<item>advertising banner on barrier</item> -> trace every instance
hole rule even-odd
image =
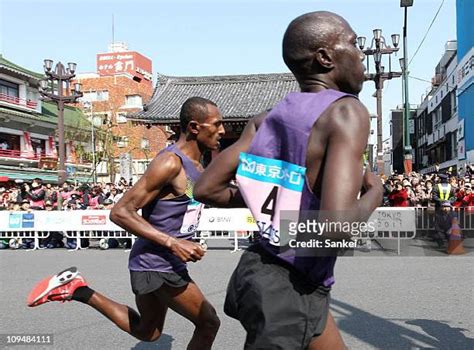
[[[78,210],[76,211],[42,211],[18,212],[0,211],[0,232],[15,231],[122,231],[124,230],[109,220],[110,210]],[[258,227],[249,210],[245,208],[231,209],[223,209],[211,208],[203,210],[199,222],[198,231],[259,231]],[[389,208],[383,207],[376,210],[368,221],[376,220],[376,230],[381,231],[416,231],[415,208]]]
[[[123,231],[123,229],[111,222],[109,218],[110,211],[106,210],[80,210],[76,211],[46,211],[16,212],[0,211],[0,231],[86,231],[90,230],[97,231]]]
[[[203,210],[199,222],[198,231],[259,231],[258,227],[252,215],[249,210],[244,208],[240,209],[224,209],[211,208]]]

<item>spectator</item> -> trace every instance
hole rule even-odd
[[[454,188],[448,182],[448,177],[444,174],[439,174],[440,182],[434,188],[432,192],[432,198],[435,204],[435,208],[440,208],[443,201],[449,201],[452,205],[456,199],[455,192]]]
[[[8,143],[4,140],[3,139],[1,143],[0,141],[0,150],[8,150],[9,148],[9,147]]]
[[[400,182],[396,182],[394,186],[394,190],[388,195],[388,199],[390,203],[390,206],[395,207],[408,207],[408,194],[407,190],[403,188],[401,183]]]
[[[102,192],[102,188],[99,186],[95,186],[92,190],[91,196],[89,202],[89,209],[98,209],[100,204],[101,205],[102,205],[105,198]]]
[[[124,193],[119,192],[117,188],[113,187],[111,190],[110,195],[108,198],[112,200],[114,204],[116,203],[122,198],[123,194]]]
[[[31,185],[31,191],[29,185],[25,184],[26,197],[30,200],[30,205],[31,209],[38,210],[44,210],[44,203],[46,192],[43,186],[41,178],[35,178]]]
[[[465,192],[464,196],[462,200],[463,204],[463,206],[470,207],[474,207],[474,194],[472,191],[472,187],[470,183],[469,183],[465,185]]]
[[[6,190],[6,188],[2,186],[1,188],[0,186],[0,210],[5,210],[8,208],[8,204],[10,195],[9,191]]]

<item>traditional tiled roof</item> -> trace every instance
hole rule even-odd
[[[2,54],[0,54],[0,68],[1,68],[26,76],[30,78],[34,78],[40,80],[44,78],[44,75],[29,70],[13,63],[4,58]]]
[[[299,87],[292,74],[288,73],[273,74],[235,75],[222,76],[176,77],[158,75],[158,81],[151,100],[144,106],[144,110],[127,117],[134,122],[149,123],[166,124],[179,122],[179,114],[182,104],[190,97],[197,96],[210,99],[217,104],[226,121],[239,121],[246,120],[272,107],[287,94],[292,91],[298,91]]]

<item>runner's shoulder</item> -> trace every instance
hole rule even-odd
[[[356,98],[347,96],[349,97],[344,97],[332,103],[324,113],[325,117],[324,119],[325,123],[324,123],[328,130],[333,130],[343,128],[347,130],[353,128],[356,132],[360,127],[365,128],[369,126],[370,120],[370,116],[366,107]]]
[[[181,158],[172,152],[165,151],[160,154],[153,159],[148,168],[147,173],[149,169],[150,173],[156,173],[158,172],[162,174],[165,173],[169,176],[177,176],[181,170],[182,166]]]
[[[269,114],[270,110],[268,110],[261,113],[250,119],[247,125],[250,126],[248,127],[254,130],[252,131],[257,131],[260,126],[263,122],[267,115]]]

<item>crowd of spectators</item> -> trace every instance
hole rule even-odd
[[[7,185],[0,184],[0,210],[16,211],[57,210],[58,205],[62,205],[62,210],[111,209],[132,185],[123,178],[117,183],[75,184],[67,182],[60,188],[54,185],[44,183],[39,177],[29,183],[20,181],[11,182]],[[421,207],[436,208],[447,205],[451,207],[472,207],[467,210],[474,210],[474,167],[470,166],[464,176],[456,176],[449,172],[429,174],[421,174],[413,172],[408,175],[404,174],[394,174],[381,177],[384,188],[384,206],[395,207]],[[59,248],[64,247],[72,249],[76,248],[76,239],[66,239],[61,232],[52,232],[47,239],[42,240],[41,245],[45,248]],[[131,243],[129,239],[118,239],[110,238],[101,243],[101,248],[108,247],[130,247]],[[439,197],[441,183],[445,186],[449,185],[449,198],[441,201]],[[33,239],[22,239],[17,248],[29,249],[33,247]],[[0,242],[0,250],[16,245],[3,238]],[[84,239],[81,246],[89,246],[90,241]]]
[[[7,185],[0,186],[0,210],[16,211],[57,210],[58,205],[62,205],[62,210],[111,209],[119,200],[132,184],[128,182],[123,178],[117,183],[74,184],[67,182],[61,187],[43,183],[40,178],[35,178],[31,183],[16,181]],[[50,232],[49,237],[40,241],[40,247],[47,248],[64,248],[75,249],[77,243],[76,239],[65,238],[62,232]],[[16,239],[8,240],[2,239],[0,243],[0,249],[13,248],[31,249],[34,243],[32,239]],[[119,240],[113,238],[100,240],[99,246],[103,249],[121,246],[129,248],[131,244],[130,239]],[[81,247],[88,247],[90,243],[88,239],[81,239]]]
[[[408,175],[400,174],[394,174],[391,176],[382,176],[385,191],[384,196],[384,206],[397,207],[434,207],[437,199],[434,195],[436,191],[433,190],[443,181],[449,184],[451,189],[452,194],[449,199],[450,204],[454,207],[469,207],[474,206],[474,172],[469,171],[463,176],[455,176],[448,171],[444,173],[427,174],[423,175],[413,172]]]
[[[37,178],[30,183],[17,181],[8,185],[0,185],[0,210],[19,211],[44,210],[56,210],[58,205],[58,197],[62,197],[62,210],[105,209],[111,209],[129,188],[132,184],[122,178],[116,183],[74,184],[67,182],[60,188],[50,184],[44,184],[41,179]],[[442,178],[448,177],[447,182],[451,185],[453,196],[449,199],[453,207],[467,207],[474,206],[474,170],[471,166],[464,176],[455,176],[449,173],[420,174],[412,171],[409,175],[397,174],[381,177],[384,187],[384,201],[383,206],[398,207],[434,207],[436,199],[433,195],[433,189],[440,183]]]
[[[67,182],[60,188],[50,184],[44,184],[40,178],[36,178],[31,183],[19,181],[18,180],[8,185],[0,185],[0,210],[19,211],[42,210],[56,210],[59,204],[58,198],[62,198],[62,210],[68,210],[101,209],[108,209],[112,208],[129,188],[131,184],[122,177],[117,184],[111,183],[77,184],[77,185]]]

